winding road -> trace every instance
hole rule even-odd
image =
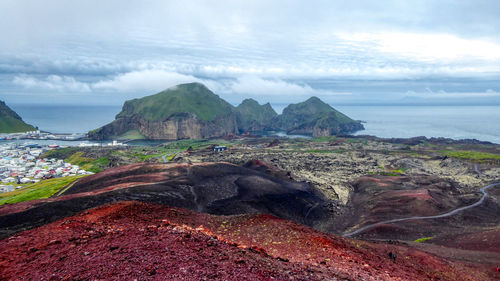
[[[380,225],[393,223],[398,222],[414,220],[435,219],[447,217],[454,215],[465,210],[473,208],[482,204],[489,195],[487,192],[487,190],[496,186],[500,186],[500,182],[496,182],[488,185],[480,189],[480,190],[483,195],[478,201],[470,205],[458,208],[449,212],[443,214],[431,216],[416,216],[404,218],[393,219],[379,222],[362,227],[354,231],[342,234],[345,237],[351,237],[361,233],[365,231]],[[478,171],[476,165],[474,170]]]

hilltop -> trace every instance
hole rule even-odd
[[[315,96],[301,103],[289,105],[284,111],[282,115],[278,115],[269,103],[262,105],[252,99],[246,99],[236,108],[215,94],[202,84],[198,83],[180,84],[154,95],[131,100],[125,102],[121,111],[113,122],[88,133],[90,139],[163,139],[168,140],[191,139],[202,139],[235,135],[240,133],[272,130],[286,131],[290,133],[318,136],[325,136],[348,133],[364,129],[359,121],[355,121],[334,109]]]
[[[25,123],[19,115],[10,108],[2,101],[0,101],[0,133],[14,133],[21,132],[34,131],[37,129],[31,125]]]

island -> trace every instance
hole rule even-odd
[[[246,99],[236,108],[224,100],[200,83],[188,83],[175,86],[156,94],[137,99],[130,100],[125,102],[121,111],[113,122],[88,133],[88,137],[95,140],[114,139],[150,139],[169,140],[214,138],[250,132],[263,131],[285,131],[291,133],[309,135],[316,137],[350,133],[364,129],[360,121],[356,121],[339,112],[315,96],[301,103],[289,105],[281,115],[277,114],[269,103],[262,105],[252,99]]]

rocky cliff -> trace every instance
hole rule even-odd
[[[96,139],[120,138],[132,131],[138,131],[141,137],[149,139],[164,139],[168,140],[187,139],[198,139],[223,136],[238,133],[237,116],[232,106],[216,95],[203,85],[198,83],[190,83],[176,86],[154,95],[125,102],[122,110],[116,117],[115,121],[96,130],[89,132],[89,138]]]
[[[282,114],[276,117],[273,122],[278,130],[283,130],[290,134],[305,134],[315,136],[313,137],[325,136],[348,133],[364,129],[363,125],[358,121],[352,119],[336,110],[316,97],[312,97],[305,101],[297,104],[291,104],[284,109]]]
[[[23,132],[32,131],[36,130],[35,127],[25,123],[19,115],[11,109],[2,101],[0,101],[0,133],[10,133]]]

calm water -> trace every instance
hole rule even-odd
[[[21,116],[25,122],[35,126],[38,126],[40,130],[48,131],[54,133],[84,133],[102,126],[114,120],[115,116],[121,111],[121,106],[79,106],[59,105],[55,106],[45,105],[22,105],[14,104],[10,107]]]
[[[446,137],[454,139],[459,139],[474,138],[480,140],[500,143],[500,106],[338,106],[337,109],[354,119],[366,121],[364,125],[365,130],[357,132],[356,134],[362,134],[373,135],[381,137],[412,137],[416,136],[439,137]]]
[[[455,139],[473,138],[490,142],[500,143],[500,106],[335,106],[335,108],[354,119],[365,121],[366,130],[356,133],[386,137],[412,137],[416,136],[439,137],[447,137]],[[12,105],[13,109],[21,115],[25,121],[47,131],[58,133],[82,133],[99,127],[112,121],[117,113],[121,110],[121,106],[52,106]],[[275,104],[276,112],[282,112],[283,105]]]

